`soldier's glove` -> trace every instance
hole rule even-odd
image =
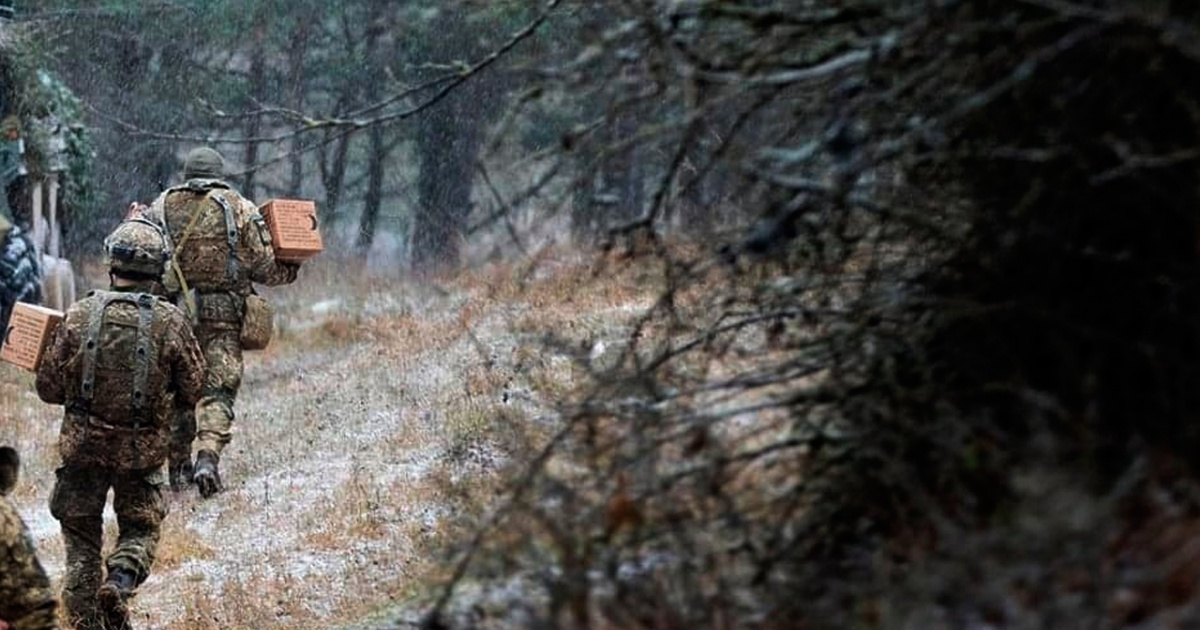
[[[197,487],[201,496],[205,498],[211,497],[223,489],[219,474],[218,464],[219,458],[215,452],[208,450],[202,450],[198,453],[194,467],[193,480]]]

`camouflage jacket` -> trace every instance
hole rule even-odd
[[[7,498],[0,496],[0,628],[5,622],[10,630],[52,630],[58,628],[56,613],[57,604],[48,578],[37,558],[35,548],[29,533],[19,515]]]
[[[289,284],[297,278],[298,265],[276,261],[269,231],[256,205],[219,179],[191,179],[182,185],[170,188],[158,196],[143,214],[147,218],[166,226],[176,261],[188,285],[202,294],[229,293],[244,296],[250,294],[252,282],[271,286]],[[165,286],[176,285],[168,262]]]
[[[175,407],[188,408],[198,403],[203,387],[205,366],[202,352],[185,314],[164,299],[147,294],[113,290],[94,292],[69,307],[37,369],[36,386],[41,400],[66,407],[58,445],[64,463],[127,469],[147,468],[164,460]]]

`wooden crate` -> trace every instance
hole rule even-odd
[[[315,204],[312,200],[272,199],[261,205],[260,209],[270,232],[276,259],[287,262],[301,262],[323,251],[323,243],[316,214]]]
[[[11,363],[30,371],[36,370],[53,331],[63,318],[63,312],[45,307],[18,302],[13,308],[0,351],[0,359]]]

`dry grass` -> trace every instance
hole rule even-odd
[[[211,560],[217,558],[218,550],[210,542],[189,531],[186,525],[186,516],[174,515],[167,518],[163,524],[161,540],[156,551],[155,571],[168,571],[180,568],[184,564],[190,561]]]
[[[249,354],[233,441],[221,463],[228,490],[210,501],[172,493],[154,571],[133,604],[140,625],[162,629],[241,628],[305,628],[347,624],[404,602],[417,602],[447,573],[454,543],[488,510],[512,469],[549,438],[557,403],[568,400],[589,375],[578,368],[578,349],[625,333],[656,287],[639,284],[645,271],[618,261],[605,271],[549,249],[525,264],[497,264],[423,285],[343,272],[332,262],[307,265],[297,285],[263,291],[277,306],[277,336],[267,351]],[[63,555],[56,525],[45,510],[57,460],[53,447],[61,409],[41,404],[32,391],[32,376],[0,364],[0,442],[18,445],[26,461],[25,480],[15,497],[33,526],[46,566],[58,578]],[[556,354],[542,345],[551,335],[571,341]],[[107,535],[116,534],[110,512]]]
[[[580,343],[622,330],[623,324],[605,321],[637,312],[636,299],[651,287],[638,287],[633,275],[596,275],[593,270],[546,257],[531,265],[500,265],[445,280],[443,292],[402,285],[387,288],[367,282],[350,288],[357,294],[344,300],[356,307],[329,316],[302,334],[283,334],[271,353],[261,356],[262,368],[302,361],[316,349],[329,353],[329,361],[299,370],[304,386],[295,382],[272,388],[287,424],[248,429],[236,439],[263,440],[292,453],[278,461],[246,462],[251,471],[267,478],[293,458],[319,453],[322,465],[302,468],[303,478],[320,471],[327,479],[311,508],[296,509],[310,489],[277,487],[277,501],[289,507],[290,522],[277,524],[262,513],[264,501],[249,487],[223,495],[216,531],[242,529],[255,521],[268,532],[277,527],[294,531],[293,554],[269,559],[268,566],[301,566],[325,555],[350,559],[330,568],[339,586],[320,592],[321,573],[298,575],[225,572],[219,596],[192,593],[186,625],[165,627],[204,627],[215,618],[221,627],[308,627],[353,621],[392,601],[416,597],[445,573],[450,545],[486,510],[506,478],[509,463],[518,462],[547,438],[548,424],[531,421],[546,414],[579,383],[570,357],[537,352],[542,336],[562,333],[562,322],[585,321],[587,328],[570,333]],[[297,323],[307,317],[302,301],[283,300],[282,314]],[[306,598],[282,597],[283,593],[307,593]],[[312,445],[295,434],[315,436]],[[228,553],[217,546],[217,560]]]

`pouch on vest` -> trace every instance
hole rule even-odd
[[[266,348],[271,339],[273,331],[273,309],[268,301],[256,294],[250,294],[245,297],[245,312],[242,324],[240,340],[243,350],[261,350]]]
[[[243,321],[244,307],[244,298],[231,293],[222,292],[220,293],[201,293],[199,297],[199,322],[204,323],[219,323],[231,327],[236,326],[240,327]]]

